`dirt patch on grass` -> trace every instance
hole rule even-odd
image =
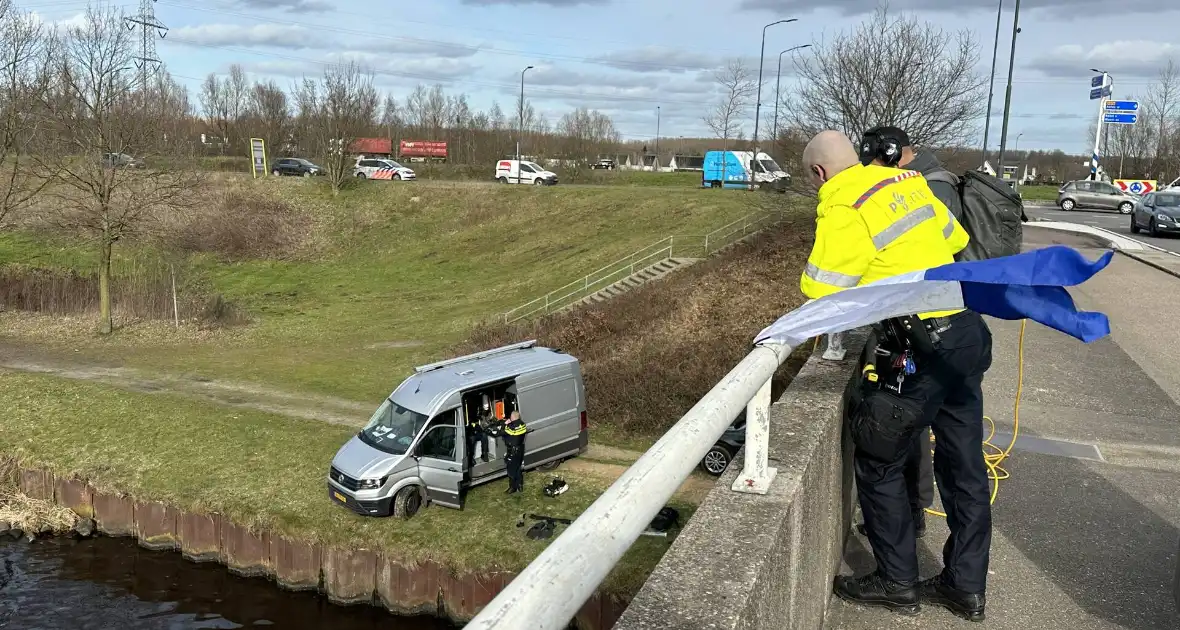
[[[386,342],[379,342],[366,345],[366,349],[401,349],[419,347],[425,344],[421,341],[388,341]]]
[[[582,362],[591,420],[600,430],[615,431],[618,437],[650,438],[663,433],[749,352],[754,335],[781,315],[801,305],[804,299],[797,285],[813,241],[814,220],[810,213],[799,212],[766,232],[736,245],[719,255],[600,304],[577,309],[532,322],[508,325],[491,324],[475,328],[467,341],[452,350],[456,355],[533,338],[578,357]],[[782,391],[805,359],[810,347],[800,349],[776,377],[775,395]]]

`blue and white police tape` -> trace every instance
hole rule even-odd
[[[1008,320],[1030,319],[1089,343],[1110,334],[1109,320],[1104,313],[1078,311],[1066,287],[1084,283],[1108,265],[1114,255],[1110,250],[1093,263],[1073,248],[1053,246],[1011,256],[985,260],[953,263],[926,270],[903,274],[845,290],[811,301],[781,317],[757,335],[755,344],[767,342],[787,344],[794,348],[812,337],[850,330],[889,318],[917,313],[968,308],[981,314]]]

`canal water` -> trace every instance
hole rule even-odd
[[[178,552],[147,552],[130,539],[100,537],[88,540],[56,538],[27,542],[0,537],[0,628],[16,630],[177,630],[254,628],[361,630],[456,630],[459,626],[431,617],[397,617],[378,607],[362,605],[345,607],[334,605],[318,594],[285,592],[266,579],[236,577],[217,563],[198,564],[184,560]]]

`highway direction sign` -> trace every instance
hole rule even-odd
[[[1093,88],[1097,88],[1102,86],[1104,82],[1104,75],[1100,75],[1092,78],[1091,87]]]
[[[1105,111],[1110,112],[1137,112],[1139,108],[1139,101],[1130,101],[1108,100],[1105,104]]]
[[[1109,124],[1135,124],[1137,120],[1137,113],[1104,113],[1103,122]]]
[[[1111,92],[1110,86],[1096,88],[1091,90],[1090,95],[1090,100],[1093,100],[1110,96]]]

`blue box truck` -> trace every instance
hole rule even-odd
[[[752,151],[710,151],[705,154],[702,176],[702,186],[706,188],[747,188],[753,185],[761,189],[785,192],[791,177],[767,153],[759,152],[757,161],[754,165],[754,173],[751,177],[751,167]]]

